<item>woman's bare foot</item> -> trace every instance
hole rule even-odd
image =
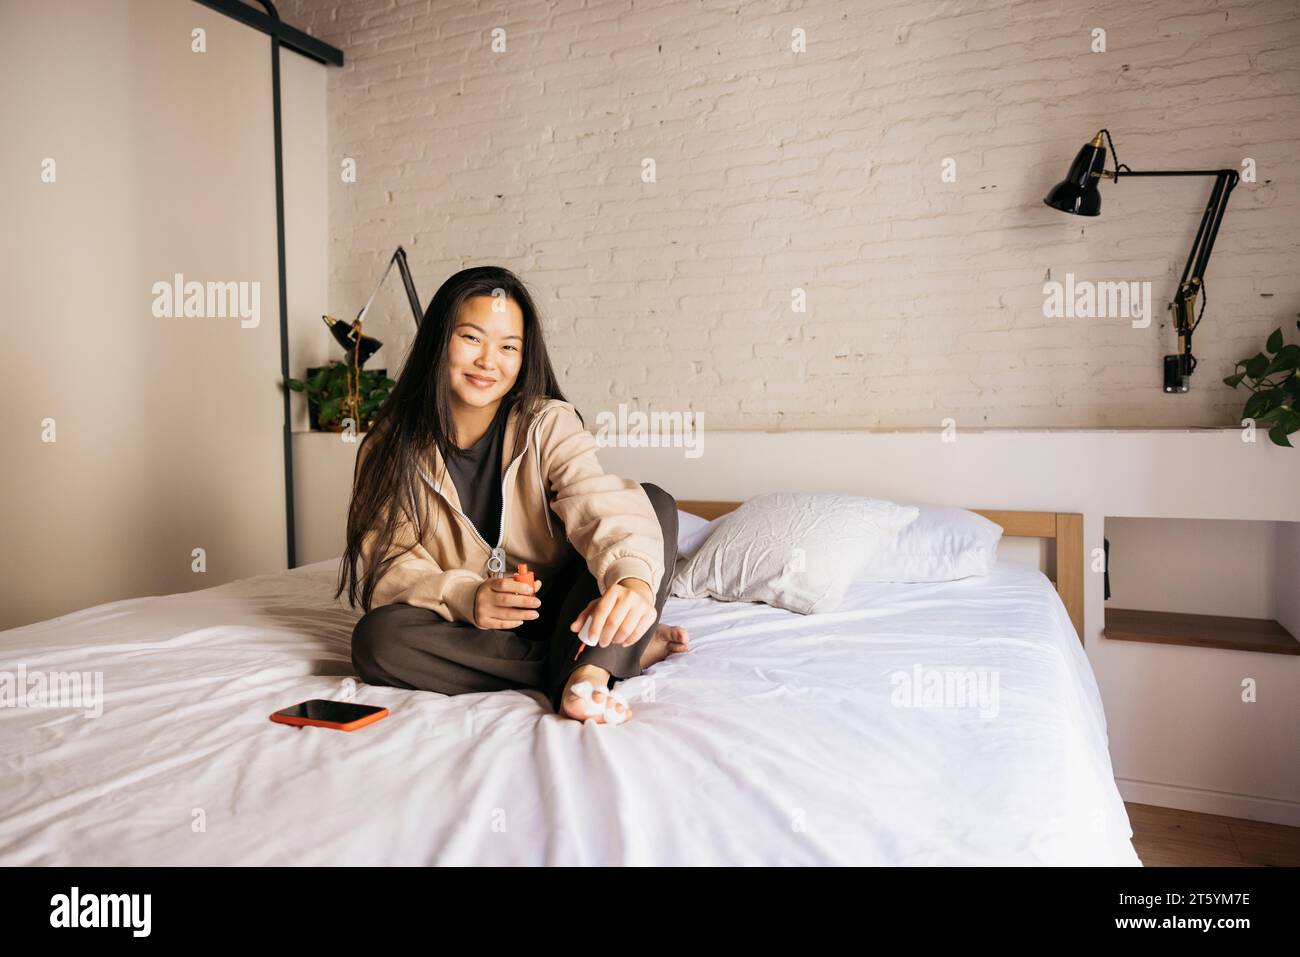
[[[640,665],[643,670],[675,653],[683,653],[689,651],[689,636],[685,628],[658,623],[656,627],[654,636],[643,653]]]
[[[609,672],[595,665],[581,665],[570,674],[563,691],[561,701],[561,715],[583,721],[590,719],[600,723],[624,723],[632,717],[632,710],[630,706],[626,707],[617,700],[606,701],[608,692],[600,690],[607,687],[610,676]],[[593,704],[598,708],[608,705],[614,709],[616,716],[608,721],[606,715],[589,715],[587,702],[585,696],[574,692],[574,686],[585,683],[591,686],[590,698]]]
[[[607,688],[611,673],[595,665],[581,665],[570,674],[563,691],[561,701],[561,715],[583,721],[590,718],[598,723],[624,723],[632,717],[632,708],[615,699],[606,702],[607,692],[599,689]],[[689,635],[684,627],[656,624],[655,633],[642,657],[641,664],[642,670],[674,654],[689,651]],[[615,714],[611,721],[606,715],[588,715],[587,695],[574,692],[574,685],[582,686],[584,682],[589,683],[591,700],[594,711],[607,704],[614,709]]]

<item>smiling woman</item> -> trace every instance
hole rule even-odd
[[[452,694],[512,689],[544,689],[554,710],[568,717],[622,724],[633,711],[611,686],[675,652],[688,650],[685,631],[658,625],[676,555],[677,505],[665,491],[605,473],[597,458],[597,442],[559,388],[545,348],[538,311],[522,281],[503,267],[479,267],[460,271],[445,282],[429,305],[405,368],[359,449],[339,589],[367,611],[353,631],[351,658],[360,676],[371,683]],[[527,565],[537,576],[532,584],[509,577],[515,565]],[[584,627],[595,642],[577,663]],[[538,597],[545,580],[550,598]]]

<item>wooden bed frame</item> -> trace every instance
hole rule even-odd
[[[1083,595],[1084,561],[1081,513],[972,509],[1000,526],[1005,536],[1049,539],[1055,544],[1055,578],[1051,579],[1074,626],[1080,641],[1084,644],[1084,600]],[[710,520],[731,512],[743,503],[737,501],[690,500],[677,502],[679,509]]]

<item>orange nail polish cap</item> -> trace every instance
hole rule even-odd
[[[535,586],[535,576],[528,568],[526,564],[520,564],[516,573],[513,577],[514,580],[530,586]]]

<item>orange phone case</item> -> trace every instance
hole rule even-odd
[[[316,719],[304,718],[282,715],[277,712],[270,716],[271,720],[275,722],[293,726],[316,726],[345,731],[353,731],[371,724],[388,716],[389,712],[387,708],[383,708],[370,715],[347,723],[333,722]]]

